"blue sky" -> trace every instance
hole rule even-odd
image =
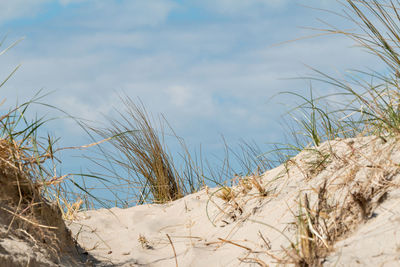
[[[43,88],[45,92],[55,91],[44,100],[73,115],[98,122],[103,120],[103,114],[113,116],[113,108],[121,107],[117,94],[123,92],[133,98],[140,98],[152,114],[163,113],[177,133],[184,138],[191,147],[201,145],[212,154],[221,151],[221,133],[234,146],[240,139],[253,140],[261,146],[266,143],[282,141],[281,117],[296,101],[287,95],[269,99],[281,91],[307,92],[309,85],[307,81],[284,79],[308,75],[312,73],[305,64],[339,77],[348,69],[376,65],[375,59],[359,49],[352,47],[354,43],[339,36],[329,36],[307,39],[276,45],[283,42],[317,33],[300,27],[325,27],[318,18],[345,29],[349,24],[341,18],[317,9],[329,9],[342,13],[341,4],[331,0],[193,0],[187,1],[155,0],[10,0],[0,2],[0,35],[8,35],[5,46],[22,37],[23,41],[0,57],[0,78],[5,77],[18,63],[23,65],[2,89],[2,97],[7,99],[3,108],[30,98],[34,93]],[[73,121],[59,120],[48,130],[62,138],[62,143],[68,146],[85,144],[89,140]],[[37,112],[46,112],[38,107]],[[312,6],[314,10],[303,5]]]

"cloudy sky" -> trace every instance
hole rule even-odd
[[[52,93],[43,100],[61,108],[72,115],[95,121],[103,121],[103,114],[112,114],[112,110],[121,106],[117,94],[123,92],[135,99],[140,98],[152,114],[163,113],[177,133],[186,139],[190,146],[201,145],[213,153],[221,148],[221,133],[233,146],[240,139],[253,140],[261,146],[266,143],[282,141],[281,117],[296,101],[288,96],[271,97],[282,91],[306,92],[310,84],[306,81],[285,79],[311,74],[304,64],[335,75],[341,75],[345,70],[373,65],[375,60],[359,49],[352,47],[353,43],[339,36],[330,36],[303,39],[295,42],[284,42],[318,33],[303,27],[326,28],[321,20],[345,29],[350,24],[340,17],[318,9],[328,9],[343,14],[343,6],[332,0],[167,0],[8,0],[0,2],[0,36],[8,36],[2,48],[21,38],[25,38],[18,45],[0,57],[0,79],[6,77],[16,65],[22,63],[21,67],[1,90],[1,98],[7,99],[3,107],[11,107],[18,98],[20,102],[29,98],[40,89]],[[86,142],[84,135],[77,126],[67,120],[61,120],[50,130],[63,139],[66,145],[80,145]]]

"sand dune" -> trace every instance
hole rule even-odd
[[[161,205],[153,204],[137,206],[126,209],[113,208],[79,212],[76,219],[67,223],[78,243],[104,266],[267,266],[301,264],[304,259],[318,256],[314,263],[326,266],[398,266],[400,262],[400,227],[400,207],[399,172],[400,152],[397,140],[391,139],[387,142],[375,137],[364,137],[355,139],[337,140],[325,143],[314,150],[304,151],[288,162],[263,174],[237,179],[236,184],[231,190],[221,190],[208,188],[173,202]]]

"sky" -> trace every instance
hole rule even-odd
[[[20,43],[0,57],[0,79],[4,78],[20,63],[20,68],[1,90],[1,98],[6,99],[3,109],[30,98],[39,90],[52,93],[43,100],[75,116],[96,122],[104,122],[104,116],[115,116],[114,108],[121,110],[121,103],[117,95],[123,93],[134,99],[140,99],[151,114],[163,114],[179,136],[183,137],[191,148],[201,144],[207,153],[220,153],[222,148],[221,135],[233,146],[243,139],[261,145],[282,141],[284,133],[281,126],[282,115],[295,105],[297,100],[288,95],[276,95],[284,91],[306,94],[310,85],[309,81],[288,78],[304,77],[312,73],[308,66],[340,77],[348,69],[360,69],[378,64],[375,59],[360,49],[354,47],[353,42],[337,35],[309,38],[302,38],[320,33],[307,28],[327,28],[324,22],[346,29],[351,24],[343,18],[323,10],[331,10],[343,15],[343,6],[335,0],[186,0],[6,0],[0,2],[0,36],[8,35],[2,49],[23,37]],[[65,119],[54,122],[48,130],[60,138],[63,145],[71,146],[84,145],[89,139],[73,121]],[[48,113],[43,107],[37,107],[37,113]],[[312,86],[328,93],[329,88]]]

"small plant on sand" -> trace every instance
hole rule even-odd
[[[268,192],[266,190],[262,185],[262,181],[259,175],[254,175],[250,177],[249,180],[253,186],[257,189],[261,197],[262,196],[267,196]]]
[[[228,202],[235,198],[235,196],[233,190],[229,187],[228,187],[225,186],[220,189],[218,195],[217,193],[217,197],[218,197],[227,202]]]
[[[153,248],[150,244],[150,243],[146,237],[144,235],[140,234],[138,238],[138,241],[143,249],[153,249]]]
[[[331,243],[328,243],[326,233],[324,232],[326,224],[320,224],[321,220],[320,216],[322,211],[320,205],[315,213],[311,208],[307,194],[304,194],[304,201],[299,200],[299,212],[295,223],[297,231],[297,242],[293,244],[291,249],[285,250],[290,260],[289,262],[295,263],[296,266],[322,266],[322,261],[332,249]],[[321,222],[326,223],[323,218]],[[319,191],[323,192],[324,188]],[[324,200],[322,197],[319,201]]]

